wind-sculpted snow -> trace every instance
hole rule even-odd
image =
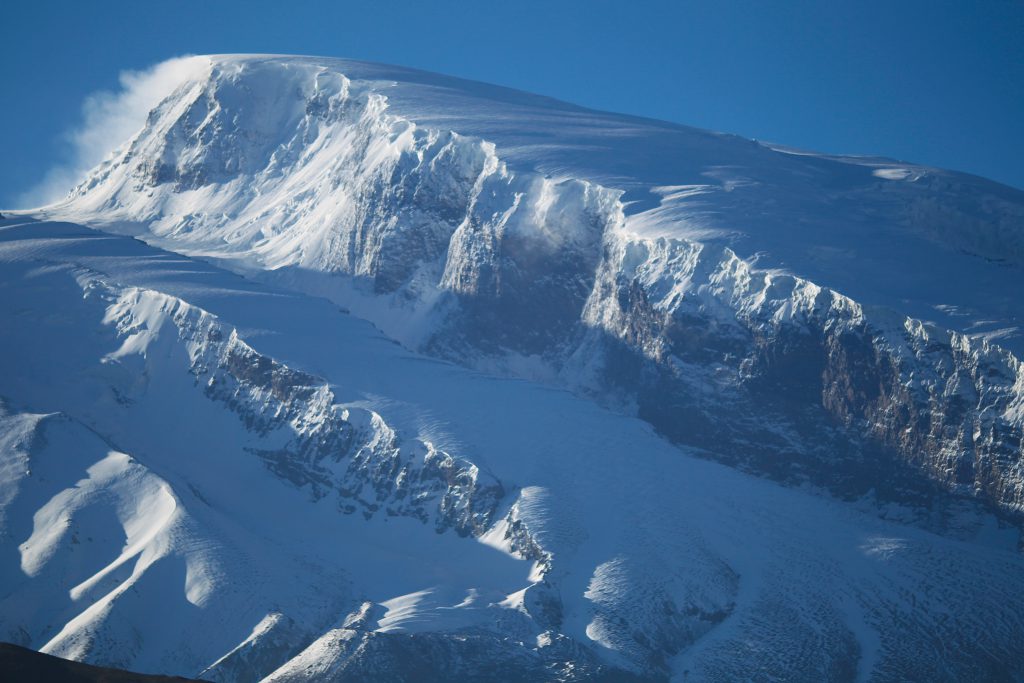
[[[477,466],[436,449],[430,442],[400,438],[375,411],[339,405],[326,382],[259,354],[213,316],[178,299],[148,290],[130,289],[118,295],[106,312],[105,322],[115,326],[124,342],[108,359],[117,362],[129,354],[144,353],[149,341],[160,334],[165,325],[172,325],[190,358],[190,371],[208,398],[224,403],[267,445],[251,449],[273,472],[300,487],[308,487],[313,498],[320,499],[333,492],[341,495],[342,509],[349,513],[360,511],[367,519],[381,509],[386,515],[406,515],[434,525],[439,533],[452,527],[461,534],[480,533],[487,527],[504,492],[500,483],[480,472]],[[86,289],[102,286],[87,282]]]
[[[1024,572],[1013,530],[976,514],[970,544],[937,536],[700,460],[657,437],[645,424],[543,386],[485,376],[413,355],[325,300],[267,288],[134,240],[64,224],[14,220],[0,226],[0,342],[4,414],[0,418],[0,628],[7,639],[84,661],[219,680],[363,680],[384,674],[398,680],[660,680],[678,676],[730,681],[759,673],[819,680],[901,680],[920,670],[933,679],[1019,678],[1024,629],[1018,584]]]
[[[964,176],[877,159],[824,158],[666,124],[592,112],[526,95],[399,69],[312,58],[214,57],[203,77],[188,81],[153,111],[142,131],[51,212],[133,233],[177,251],[220,259],[240,271],[338,302],[412,348],[481,369],[557,383],[644,418],[674,440],[708,449],[709,455],[790,481],[812,481],[848,497],[871,495],[920,507],[934,506],[934,485],[1016,515],[1024,511],[1024,382],[1016,356],[1024,271],[1024,200],[1018,192]],[[883,263],[909,246],[916,250],[892,268]]]
[[[9,413],[6,409],[0,419],[3,442],[4,490],[0,536],[4,545],[1,631],[4,639],[64,657],[113,666],[132,665],[155,670],[193,670],[231,640],[231,635],[266,604],[246,590],[263,582],[285,580],[290,562],[247,546],[245,536],[226,537],[201,508],[205,505],[190,491],[179,492],[130,455],[112,449],[99,435],[64,414]],[[346,583],[319,594],[335,605],[345,600]],[[300,587],[295,593],[308,600],[313,595]],[[247,561],[258,561],[261,565],[246,567]]]
[[[89,662],[224,681],[497,680],[1017,680],[1024,676],[1020,530],[1005,517],[1021,510],[1022,372],[1015,356],[1020,199],[1016,192],[964,176],[884,160],[819,157],[661,123],[593,112],[525,94],[389,67],[313,58],[218,57],[154,109],[145,126],[59,205],[0,221],[0,627],[7,639]],[[904,267],[890,278],[886,259],[899,257]]]
[[[283,79],[279,63],[218,62],[209,80],[187,84],[151,114],[146,130],[123,153],[100,168],[74,193],[73,206],[101,213],[108,220],[147,221],[153,236],[192,250],[249,262],[262,268],[346,274],[365,284],[366,293],[431,301],[430,309],[445,310],[451,300],[435,301],[442,292],[453,294],[462,308],[452,326],[465,326],[470,319],[481,342],[535,354],[568,334],[588,292],[603,232],[621,217],[616,192],[579,180],[554,180],[538,174],[512,173],[496,155],[493,143],[452,132],[423,128],[388,113],[386,96],[333,71],[310,64],[290,64]],[[402,338],[422,342],[414,328],[399,330]]]

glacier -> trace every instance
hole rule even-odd
[[[524,93],[402,68],[326,58],[224,55],[198,58],[131,136],[64,199],[47,207],[4,213],[0,225],[0,444],[1,638],[90,663],[219,680],[863,680],[1015,680],[1024,674],[1024,627],[1021,617],[1024,409],[1020,293],[1024,284],[1024,193],[983,179],[886,159],[820,155],[666,123],[599,112]]]

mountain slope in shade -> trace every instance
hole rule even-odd
[[[193,679],[185,679],[180,677],[154,676],[107,668],[95,667],[39,653],[32,650],[7,643],[0,643],[0,668],[6,676],[21,683],[52,683],[58,681],[65,683],[186,683]]]
[[[730,680],[764,670],[786,677],[843,680],[858,675],[893,681],[925,670],[931,679],[1014,678],[1024,637],[1017,583],[1024,570],[1013,528],[952,505],[934,513],[957,517],[970,543],[879,520],[874,513],[774,484],[697,458],[656,436],[646,424],[544,386],[490,377],[413,355],[330,303],[249,282],[197,261],[71,224],[9,221],[0,227],[1,314],[5,320],[0,368],[4,380],[2,525],[3,637],[54,654],[97,664],[222,680],[363,680],[387,671],[398,680],[442,679],[492,680],[498,670],[509,680],[662,680],[688,672],[710,680]]]

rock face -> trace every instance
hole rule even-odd
[[[131,239],[78,226],[24,220],[0,228],[0,366],[0,635],[41,651],[98,665],[224,681],[371,680],[384,674],[399,680],[732,680],[761,676],[842,681],[861,675],[901,681],[920,672],[935,680],[1020,678],[1024,606],[1016,589],[1024,568],[1012,530],[991,517],[950,508],[966,542],[878,519],[847,504],[788,488],[702,460],[658,437],[648,425],[546,385],[505,380],[413,354],[325,299],[288,293]]]
[[[1017,356],[1022,309],[1012,292],[1024,289],[1024,197],[1018,192],[964,176],[882,160],[798,156],[726,136],[586,111],[526,95],[405,71],[335,60],[222,57],[199,61],[197,72],[153,111],[141,132],[52,211],[89,224],[130,221],[144,238],[180,251],[214,255],[285,286],[327,297],[369,319],[412,348],[477,368],[557,383],[646,420],[674,441],[703,448],[712,457],[791,482],[810,482],[846,496],[934,502],[936,489],[976,499],[1015,518],[1024,513],[1024,376]],[[949,304],[931,269],[955,268],[937,277],[957,282],[964,306]],[[884,260],[891,249],[911,250],[907,261],[886,270]],[[801,222],[822,234],[794,238],[785,222]],[[946,326],[902,314],[906,310],[945,316]],[[905,283],[891,273],[916,269],[919,282]]]
[[[597,365],[593,391],[632,395],[639,415],[676,440],[697,444],[711,451],[747,452],[747,460],[726,456],[732,461],[791,480],[807,479],[851,497],[900,481],[902,488],[888,495],[896,499],[914,490],[923,495],[930,480],[951,492],[977,497],[1017,516],[1024,510],[1022,416],[1024,374],[1015,355],[995,345],[883,310],[870,310],[835,292],[799,278],[754,270],[733,254],[689,243],[661,240],[654,244],[626,243],[611,252],[582,317],[587,330],[570,357],[571,369]]]
[[[881,159],[823,157],[663,123],[594,112],[526,94],[393,67],[302,57],[220,56],[195,58],[137,132],[60,204],[0,220],[0,636],[35,649],[96,664],[228,681],[442,681],[1019,680],[1024,674],[1024,561],[1020,553],[1024,379],[1021,371],[1022,193],[967,176]]]
[[[154,291],[131,289],[115,294],[106,291],[105,296],[113,299],[105,318],[124,338],[123,353],[131,353],[142,337],[175,334],[191,359],[189,370],[207,398],[226,405],[253,434],[281,446],[253,450],[273,473],[308,491],[315,500],[336,493],[345,512],[359,512],[368,519],[378,512],[391,516],[408,516],[434,525],[439,534],[452,527],[461,535],[480,535],[490,524],[498,503],[505,495],[502,485],[472,464],[436,449],[431,443],[413,439],[402,441],[375,411],[339,405],[326,381],[292,369],[257,352],[213,316],[180,300]],[[94,296],[104,285],[88,280],[83,287]],[[117,360],[120,351],[110,357]]]

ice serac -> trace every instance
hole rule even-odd
[[[1024,375],[1021,370],[1024,269],[1024,193],[982,179],[885,159],[815,155],[670,124],[596,112],[532,95],[405,69],[332,59],[219,56],[162,101],[140,132],[49,213],[132,233],[179,252],[223,260],[229,267],[342,304],[412,348],[481,369],[560,384],[644,419],[676,441],[705,448],[709,455],[790,481],[815,483],[847,497],[873,496],[931,506],[939,490],[970,497],[1014,517],[1024,513]]]

